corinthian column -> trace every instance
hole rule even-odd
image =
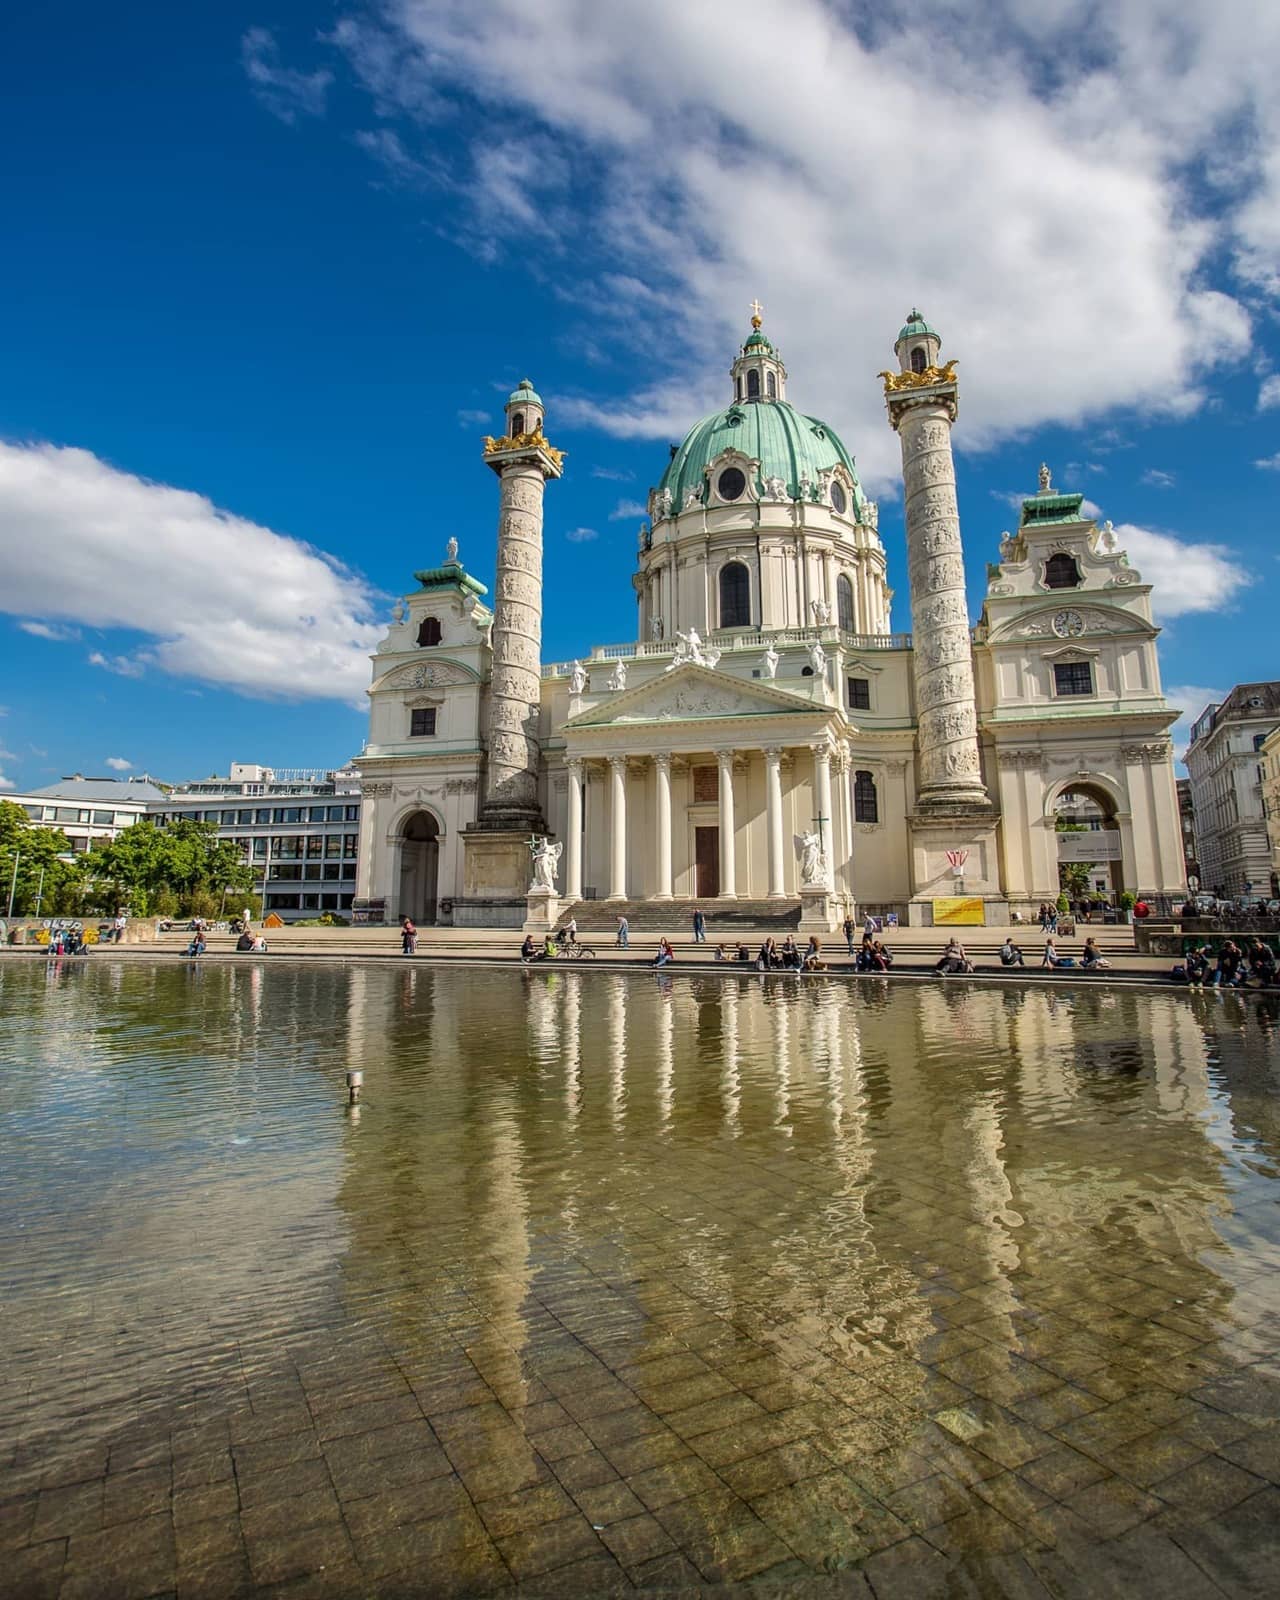
[[[571,757],[566,760],[568,779],[568,804],[565,897],[570,900],[577,900],[582,898],[582,841],[583,802],[582,797],[583,763],[580,758]]]
[[[672,865],[671,754],[663,752],[655,755],[656,807],[657,836],[656,840],[657,866],[655,899],[668,900],[672,898]]]
[[[981,779],[970,634],[950,432],[957,410],[957,387],[951,365],[911,370],[902,337],[897,348],[904,361],[903,373],[885,375],[889,419],[898,433],[902,451],[921,781],[917,807],[919,812],[989,810],[991,804]]]

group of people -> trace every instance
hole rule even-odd
[[[811,935],[803,954],[792,935],[788,934],[780,947],[773,936],[767,936],[760,947],[755,963],[758,970],[792,970],[819,971],[828,969],[823,955],[821,939],[816,935]]]
[[[1277,982],[1277,958],[1270,946],[1260,939],[1252,940],[1246,950],[1229,937],[1218,948],[1215,959],[1211,947],[1206,943],[1192,949],[1181,964],[1175,965],[1172,975],[1175,981],[1185,982],[1192,991],[1202,992],[1207,986],[1220,992],[1227,988],[1246,988],[1252,983],[1260,987],[1272,987]]]

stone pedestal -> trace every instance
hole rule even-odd
[[[836,931],[841,921],[839,904],[833,891],[827,885],[803,885],[800,889],[801,913],[799,928],[802,933],[830,934]]]
[[[454,926],[521,928],[527,916],[530,874],[529,834],[525,831],[472,828],[462,832],[463,858],[463,896],[455,899]]]
[[[968,808],[958,807],[949,817],[931,809],[908,817],[912,895],[908,908],[908,924],[914,926],[936,925],[932,907],[935,900],[966,898],[983,901],[985,926],[1002,926],[1010,923],[1008,900],[1001,888],[996,816],[976,816]],[[965,852],[966,857],[958,874],[947,852]]]
[[[522,931],[536,935],[544,935],[558,925],[561,900],[556,891],[540,887],[534,887],[529,890],[526,900],[526,915]]]

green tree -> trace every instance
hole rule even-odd
[[[78,861],[72,857],[71,844],[64,833],[32,824],[22,807],[7,801],[0,801],[0,915],[7,911],[11,886],[14,890],[13,903],[14,914],[28,916],[59,909],[62,901],[75,899],[80,878]]]
[[[101,909],[110,909],[106,902],[129,905],[135,915],[170,914],[200,910],[204,915],[211,900],[219,904],[225,891],[240,894],[252,889],[253,875],[236,845],[218,838],[216,825],[179,819],[162,828],[149,819],[133,824],[96,855],[94,867]]]

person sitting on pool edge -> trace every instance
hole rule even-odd
[[[539,951],[537,944],[531,933],[527,933],[520,949],[520,961],[525,962],[541,959],[542,952]]]
[[[999,950],[999,957],[1002,967],[1023,967],[1025,963],[1021,949],[1012,941],[1011,936],[1007,936]]]
[[[1103,958],[1093,938],[1089,936],[1085,941],[1081,964],[1083,970],[1096,970],[1109,968],[1111,963]]]
[[[674,951],[669,940],[664,936],[659,939],[657,952],[651,963],[656,967],[666,964],[674,959]]]
[[[935,972],[940,975],[950,975],[970,973],[974,970],[963,947],[954,935],[948,942],[941,957],[935,966]]]

